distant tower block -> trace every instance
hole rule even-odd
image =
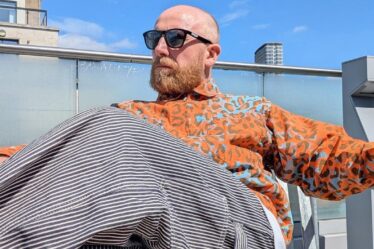
[[[283,63],[283,47],[282,43],[265,43],[255,51],[255,63],[261,64],[278,65],[282,65]]]

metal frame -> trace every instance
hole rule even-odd
[[[366,141],[374,141],[374,131],[373,127],[374,115],[374,94],[371,88],[374,84],[374,56],[365,56],[342,63],[343,75],[342,81],[343,85],[343,109],[344,127],[349,134],[354,137]],[[347,240],[349,249],[363,248],[368,249],[374,249],[374,188],[353,196],[346,200],[347,232]]]
[[[0,44],[0,53],[9,53],[16,54],[41,56],[56,57],[70,59],[90,60],[97,61],[133,62],[134,63],[151,64],[152,60],[151,56],[137,55],[125,54],[121,53],[103,52],[94,51],[63,48],[20,45],[16,45]],[[258,73],[279,73],[305,75],[335,77],[342,77],[342,70],[312,68],[288,66],[242,63],[218,61],[215,65],[215,69],[236,70],[254,71]]]

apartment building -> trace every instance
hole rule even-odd
[[[255,63],[273,65],[282,65],[283,63],[283,45],[280,43],[265,43],[255,51]]]
[[[19,44],[28,45],[51,46],[57,46],[59,29],[48,26],[47,19],[47,11],[42,9],[41,8],[41,0],[0,0],[0,44]]]

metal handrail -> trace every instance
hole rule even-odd
[[[84,50],[54,47],[49,47],[22,45],[0,44],[0,53],[7,53],[23,55],[45,56],[52,57],[56,57],[68,59],[90,60],[97,61],[131,62],[133,63],[150,64],[152,63],[152,57],[143,55],[135,55],[119,53]],[[215,69],[235,70],[254,71],[258,73],[279,73],[305,75],[322,76],[333,77],[342,77],[342,73],[341,70],[298,67],[290,66],[270,65],[260,64],[242,63],[218,61],[215,65]]]
[[[0,9],[4,9],[19,10],[25,10],[26,12],[26,17],[27,23],[25,24],[29,24],[29,12],[36,12],[43,13],[44,15],[42,19],[41,17],[42,21],[38,24],[42,26],[47,26],[47,10],[38,9],[30,8],[17,7],[9,6],[0,5]]]

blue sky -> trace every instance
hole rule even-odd
[[[156,18],[164,9],[177,4],[187,4],[203,8],[215,16],[221,28],[221,39],[222,53],[219,60],[226,61],[253,63],[254,59],[254,51],[265,42],[282,42],[284,47],[284,65],[296,66],[341,69],[341,62],[367,55],[374,55],[374,0],[230,0],[187,0],[183,1],[173,0],[142,0],[138,1],[126,0],[43,0],[42,8],[48,10],[48,19],[49,25],[60,28],[60,46],[84,49],[146,55],[150,55],[150,51],[146,49],[143,43],[142,33],[152,28]]]

